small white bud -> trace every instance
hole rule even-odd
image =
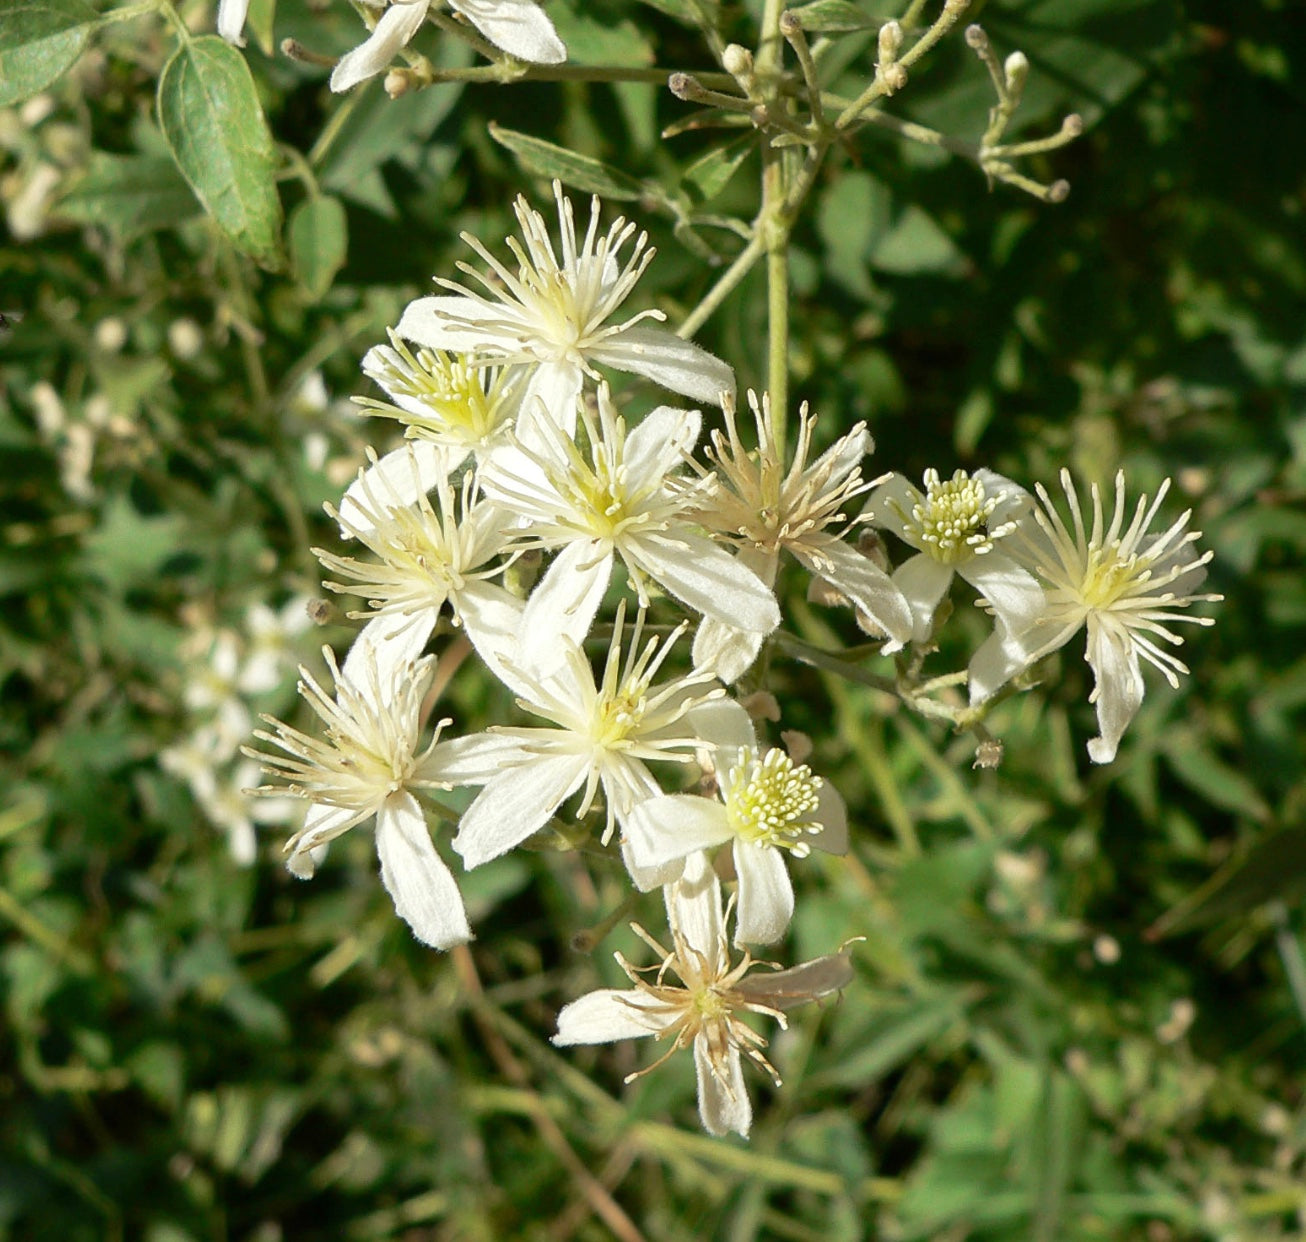
[[[726,72],[737,78],[752,74],[754,67],[752,54],[745,48],[738,44],[729,44],[723,51],[722,64]]]
[[[903,41],[903,31],[897,20],[889,20],[881,27],[878,36],[878,58],[881,69],[895,61]]]
[[[1014,51],[1006,59],[1004,63],[1004,73],[1006,88],[1009,94],[1017,96],[1022,92],[1029,72],[1029,63],[1025,54],[1019,51]]]

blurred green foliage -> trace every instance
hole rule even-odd
[[[463,227],[490,241],[507,233],[512,195],[545,196],[515,161],[541,138],[632,177],[628,210],[659,244],[642,293],[676,321],[739,247],[710,217],[752,212],[758,161],[746,144],[716,157],[698,132],[658,138],[687,108],[654,84],[444,85],[389,101],[377,83],[330,98],[321,68],[274,55],[274,33],[335,56],[360,38],[350,7],[285,0],[255,7],[245,57],[204,38],[189,46],[250,81],[277,147],[277,204],[223,232],[201,209],[204,153],[189,167],[154,106],[176,40],[152,19],[90,28],[71,0],[48,56],[78,61],[67,76],[6,60],[5,88],[49,93],[0,113],[0,313],[0,506],[0,921],[0,1114],[0,1237],[49,1239],[610,1238],[625,1221],[655,1239],[1279,1239],[1306,1230],[1306,980],[1301,973],[1306,674],[1306,167],[1301,160],[1306,45],[1279,1],[995,0],[976,6],[1000,54],[1019,46],[1033,64],[1023,121],[1043,133],[1077,109],[1088,132],[1036,170],[1072,182],[1069,201],[1043,207],[941,153],[867,132],[831,165],[796,236],[792,392],[818,412],[823,438],[868,418],[883,470],[988,465],[1029,484],[1066,466],[1101,481],[1123,462],[1136,489],[1174,476],[1173,509],[1194,508],[1225,604],[1185,649],[1194,673],[1176,693],[1154,684],[1115,765],[1089,769],[1090,677],[1072,644],[1041,669],[1042,689],[1000,707],[990,722],[1007,747],[998,771],[971,771],[973,746],[909,715],[886,697],[776,659],[772,689],[854,811],[854,853],[807,873],[788,961],[863,935],[855,986],[772,1043],[784,1088],[755,1082],[760,1120],[749,1144],[698,1135],[687,1063],[621,1086],[643,1053],[626,1046],[557,1053],[546,1043],[558,1006],[616,972],[609,950],[637,951],[624,931],[584,955],[571,942],[625,899],[623,878],[580,854],[520,853],[463,877],[477,942],[447,957],[413,943],[378,882],[370,840],[345,838],[311,885],[285,876],[274,829],[246,869],[158,756],[194,723],[183,694],[210,656],[194,636],[239,625],[250,605],[320,591],[311,549],[335,538],[320,504],[338,497],[377,431],[332,398],[365,391],[357,360],[434,274],[453,275]],[[677,3],[550,4],[575,61],[698,66],[704,56]],[[955,36],[912,79],[901,114],[973,138],[989,103],[983,74]],[[766,298],[759,271],[711,319],[699,338],[759,385]],[[449,711],[464,732],[505,717],[509,704],[467,665],[449,688]],[[813,643],[855,642],[845,617],[806,608],[796,585],[790,624]],[[832,90],[854,94],[875,49],[873,29],[839,43]],[[428,27],[420,49],[442,64],[467,63]],[[333,620],[303,638],[303,655],[350,632]],[[286,680],[255,706],[290,710]],[[245,228],[263,271],[226,239]],[[181,14],[199,31],[213,15],[192,3]]]

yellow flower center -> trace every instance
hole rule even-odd
[[[749,843],[788,849],[797,857],[805,857],[810,851],[809,837],[821,833],[822,825],[813,818],[817,811],[822,780],[812,774],[807,765],[796,765],[781,750],[771,749],[759,760],[746,750],[728,778],[725,799],[730,824],[738,837]]]
[[[927,491],[922,503],[913,506],[910,520],[903,514],[907,532],[934,560],[947,565],[955,565],[992,550],[994,537],[1004,532],[988,530],[988,522],[1001,497],[987,497],[982,480],[972,478],[963,470],[957,470],[949,481],[941,481],[937,471],[930,468],[923,476]]]

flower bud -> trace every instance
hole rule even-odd
[[[752,74],[754,67],[752,54],[745,48],[738,44],[729,44],[724,50],[722,57],[722,64],[726,72],[737,78]]]
[[[1025,54],[1019,51],[1014,51],[1006,59],[1004,63],[1004,73],[1006,89],[1010,95],[1019,96],[1023,90],[1029,71],[1029,63]]]
[[[878,36],[878,58],[881,68],[885,67],[895,61],[903,41],[903,33],[900,24],[895,20],[889,20],[881,26]]]

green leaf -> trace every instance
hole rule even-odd
[[[1182,782],[1210,803],[1235,814],[1247,816],[1264,823],[1270,819],[1271,812],[1254,783],[1246,774],[1221,760],[1208,746],[1203,744],[1195,731],[1173,731],[1168,737],[1164,749],[1169,765]]]
[[[637,201],[645,195],[638,180],[594,158],[580,155],[540,139],[490,123],[489,130],[491,137],[512,152],[527,172],[544,177],[557,179],[570,187],[611,200]]]
[[[304,201],[291,213],[287,233],[292,268],[296,276],[316,301],[320,300],[330,288],[335,275],[345,263],[348,243],[348,229],[345,209],[338,199],[327,196],[317,196]]]
[[[1154,940],[1232,917],[1240,917],[1271,900],[1296,901],[1306,886],[1306,828],[1292,826],[1256,843],[1244,857],[1226,865],[1190,895],[1166,912],[1147,932],[1148,939]]]
[[[718,148],[714,148],[686,168],[681,176],[681,183],[695,204],[708,202],[721,192],[753,148],[752,135],[744,135]]]
[[[216,36],[203,36],[181,46],[165,67],[159,83],[158,110],[164,136],[181,172],[205,208],[236,247],[268,269],[284,266],[280,243],[282,209],[275,181],[277,157],[249,68],[241,54]]]
[[[58,203],[58,214],[79,223],[104,226],[123,237],[130,237],[173,226],[196,214],[197,206],[194,196],[172,160],[166,157],[145,155],[121,156],[97,152],[93,154],[88,168]]]
[[[580,11],[566,0],[555,0],[548,8],[549,16],[566,47],[568,63],[576,65],[600,65],[647,66],[655,63],[656,57],[653,48],[635,24],[627,19],[613,20],[609,16]]]
[[[848,0],[814,0],[814,2],[789,11],[800,20],[803,31],[811,33],[842,33],[878,27],[881,23],[879,19],[869,16]]]
[[[98,14],[83,0],[8,0],[0,14],[0,107],[21,102],[52,84],[77,61],[98,19]]]

